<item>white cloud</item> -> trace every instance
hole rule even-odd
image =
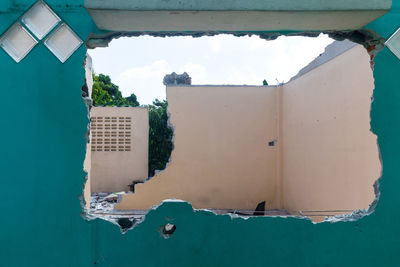
[[[281,81],[287,81],[322,52],[326,46],[333,41],[326,35],[321,35],[317,38],[299,37],[281,37],[272,41],[261,39],[257,36],[236,37],[224,34],[211,37],[192,38],[190,37],[158,38],[143,36],[135,38],[122,38],[112,41],[110,48],[90,50],[96,72],[110,75],[112,81],[118,85],[124,96],[128,96],[132,93],[136,94],[140,103],[145,104],[151,103],[155,98],[165,99],[165,87],[162,82],[164,76],[174,71],[178,73],[185,71],[192,77],[193,84],[246,84],[261,85],[265,78],[269,84],[275,84],[277,79]]]
[[[123,71],[117,78],[115,82],[119,85],[123,96],[128,96],[132,93],[136,94],[140,103],[143,104],[150,104],[156,98],[161,99],[165,99],[165,87],[162,82],[165,75],[172,72],[172,68],[166,60],[160,60],[152,63],[152,64],[141,67],[129,68]]]
[[[237,38],[233,36],[226,34],[219,34],[221,35],[211,36],[203,37],[206,38],[208,45],[212,52],[216,54],[222,51],[220,50],[229,43],[228,42],[232,41],[232,38]]]
[[[198,64],[190,62],[186,64],[179,70],[179,74],[185,72],[186,72],[191,76],[193,85],[194,84],[198,84],[203,83],[203,84],[207,82],[207,78],[208,76],[207,71],[205,66],[201,64]]]

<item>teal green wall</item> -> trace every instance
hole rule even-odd
[[[85,175],[82,169],[85,146],[84,136],[88,120],[80,90],[84,80],[83,60],[86,52],[84,45],[65,64],[61,63],[41,43],[18,65],[0,48],[0,105],[1,117],[0,140],[1,155],[0,196],[1,223],[0,232],[0,266],[89,266],[95,264],[99,266],[312,266],[400,266],[400,200],[400,61],[386,48],[377,55],[374,73],[376,86],[371,114],[371,127],[377,135],[383,163],[383,177],[381,181],[381,197],[375,212],[371,215],[355,222],[323,223],[315,225],[306,220],[275,218],[232,219],[228,216],[216,216],[206,212],[194,212],[188,203],[168,203],[149,213],[146,219],[142,224],[122,235],[118,227],[102,220],[87,221],[80,216],[81,208],[78,197],[81,193]],[[60,16],[83,39],[96,28],[83,7],[83,0],[49,0],[48,2]],[[34,1],[30,0],[2,0],[0,4],[0,33],[4,32]],[[400,0],[394,0],[392,11],[368,26],[386,38],[400,26]],[[156,229],[167,222],[166,217],[172,218],[177,230],[171,238],[163,239]]]

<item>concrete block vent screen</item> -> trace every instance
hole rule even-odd
[[[349,216],[356,210],[366,212],[377,197],[373,186],[380,176],[381,166],[376,137],[370,130],[370,108],[374,82],[369,55],[365,48],[349,41],[335,41],[318,57],[287,82],[274,85],[210,85],[192,84],[187,77],[184,82],[166,83],[166,97],[168,104],[169,127],[173,132],[173,148],[166,168],[149,177],[149,108],[145,105],[134,107],[108,107],[90,106],[90,128],[85,165],[88,176],[85,191],[88,214],[104,218],[126,218],[133,220],[146,214],[149,209],[169,199],[177,199],[189,202],[196,209],[207,209],[219,214],[236,214],[240,216],[296,216],[309,217],[315,222]],[[93,91],[91,58],[86,59],[86,83],[90,98]]]

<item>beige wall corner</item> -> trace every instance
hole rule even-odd
[[[278,199],[276,177],[276,146],[269,146],[268,142],[277,139],[276,120],[276,87],[253,86],[178,86],[167,88],[168,109],[175,134],[174,145],[170,162],[166,169],[145,183],[136,185],[135,193],[124,196],[122,203],[116,206],[117,209],[132,209],[145,210],[154,205],[158,205],[162,200],[173,198],[180,199],[190,202],[194,208],[231,209],[254,210],[259,202],[266,201],[267,208],[276,208]]]

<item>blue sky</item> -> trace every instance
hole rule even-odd
[[[220,35],[212,37],[202,37],[198,38],[186,37],[169,37],[165,38],[145,36],[114,39],[107,48],[98,48],[88,51],[93,60],[94,70],[97,74],[101,73],[109,75],[114,83],[119,85],[123,96],[128,96],[132,93],[136,94],[141,104],[149,104],[156,98],[165,100],[165,87],[162,83],[163,77],[173,71],[179,73],[186,71],[192,78],[192,84],[201,85],[207,84],[262,85],[262,81],[266,79],[270,85],[289,80],[293,76],[302,68],[324,51],[325,47],[333,41],[326,35],[322,34],[317,38],[305,37],[287,37],[283,36],[273,41],[268,41],[261,39],[257,36],[235,37],[231,35]]]

